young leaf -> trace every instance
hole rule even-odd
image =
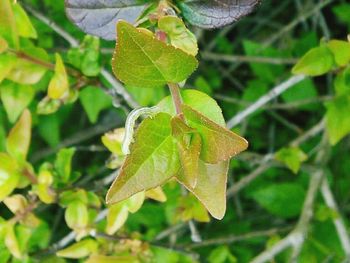
[[[23,161],[26,160],[27,154],[29,149],[31,138],[31,126],[32,120],[30,111],[26,109],[22,114],[19,120],[12,129],[9,134],[6,143],[7,152],[13,157],[19,161]]]
[[[142,14],[142,12],[146,7],[148,1],[140,0],[112,1],[99,1],[89,0],[87,1],[65,0],[66,8],[67,17],[80,28],[80,29],[89,34],[98,36],[107,40],[115,40],[116,38],[115,26],[118,20],[125,20],[131,23],[135,23],[137,18]]]
[[[188,30],[183,21],[179,18],[175,16],[162,16],[158,21],[158,25],[159,29],[163,31],[167,34],[170,39],[172,45],[194,56],[196,56],[198,52],[197,40],[195,36],[192,32]]]
[[[226,208],[226,190],[228,167],[229,161],[222,162],[215,164],[209,164],[199,161],[199,173],[197,183],[194,189],[189,185],[186,182],[183,171],[179,172],[176,178],[181,183],[190,191],[196,196],[214,218],[221,220],[225,214]]]
[[[297,174],[300,168],[302,162],[306,161],[308,157],[307,156],[300,148],[295,147],[291,147],[289,148],[283,148],[276,153],[275,158],[279,161],[283,162],[289,169],[293,171],[293,173]]]
[[[332,69],[334,62],[333,54],[331,52],[326,46],[321,46],[312,49],[305,54],[293,68],[292,71],[293,74],[303,74],[309,76],[319,76],[324,74],[328,72]]]
[[[15,18],[11,7],[11,3],[10,0],[1,0],[0,5],[0,36],[4,38],[11,47],[17,48],[19,47],[19,43],[17,31]]]
[[[8,44],[6,40],[2,37],[0,35],[0,54],[7,50],[8,46]]]
[[[8,249],[15,258],[20,259],[23,257],[23,254],[20,248],[20,246],[18,238],[16,235],[15,230],[15,225],[11,222],[9,222],[6,227],[5,244]]]
[[[88,224],[88,218],[89,218],[87,205],[82,202],[78,200],[70,203],[67,207],[67,208],[65,212],[65,220],[67,224],[71,229],[78,230],[84,229]]]
[[[96,123],[96,122],[101,111],[108,108],[112,105],[112,101],[111,97],[106,94],[100,89],[97,87],[86,87],[79,93],[79,97],[81,104],[82,102],[83,107],[86,112],[91,123]]]
[[[185,118],[189,126],[196,129],[200,134],[202,138],[202,147],[200,156],[203,161],[214,164],[223,161],[227,160],[232,157],[243,151],[248,148],[248,143],[245,139],[225,128],[212,121],[203,115],[199,112],[184,104],[182,108]]]
[[[64,249],[60,250],[56,253],[57,256],[66,258],[77,259],[86,257],[93,253],[97,250],[98,244],[95,240],[91,239],[85,239],[70,246]]]
[[[115,204],[111,206],[108,210],[107,219],[107,223],[105,231],[108,235],[113,235],[123,226],[126,221],[128,217],[128,209],[127,205],[123,202],[120,203],[116,204]]]
[[[6,54],[0,54],[0,83],[4,80],[11,71],[14,66],[15,66],[16,62],[16,56],[15,56],[12,54],[4,53]]]
[[[16,27],[18,32],[18,35],[25,38],[37,38],[37,33],[30,20],[26,13],[21,6],[17,3],[16,3],[12,5],[12,7],[16,23]]]
[[[327,43],[327,47],[330,49],[334,56],[335,61],[337,64],[337,65],[342,67],[347,65],[350,61],[350,42],[337,40],[332,40]]]
[[[199,202],[197,198],[195,198],[192,194],[188,194],[188,195],[180,197],[178,210],[178,218],[179,216],[182,221],[188,221],[192,219],[193,219],[199,222],[209,222],[210,218],[207,211],[203,205]]]
[[[69,89],[68,77],[66,71],[64,64],[61,57],[57,52],[56,55],[56,61],[54,75],[51,80],[49,84],[48,91],[48,96],[52,99],[59,99],[61,98],[68,93]]]
[[[253,11],[258,4],[259,4],[260,0],[239,0],[235,1],[229,0],[218,0],[214,1],[196,0],[186,0],[184,1],[179,1],[178,4],[181,10],[183,15],[187,21],[193,25],[203,28],[215,28],[222,27],[237,21],[241,18],[247,15]]]
[[[18,183],[20,176],[20,175],[17,170],[18,166],[16,160],[10,156],[4,153],[0,153],[0,202],[10,194],[12,193],[12,192],[16,187]]]
[[[128,85],[132,86],[150,88],[162,86],[169,82],[176,83],[183,81],[197,68],[198,61],[192,56],[179,49],[160,41],[138,29],[125,21],[121,21],[117,24],[118,38],[117,44],[112,63],[114,73],[118,79]]]
[[[0,92],[1,98],[9,120],[13,124],[22,113],[24,109],[28,106],[34,97],[35,91],[33,87],[28,85],[23,85],[9,82],[0,86]]]
[[[164,202],[168,199],[167,198],[161,187],[158,187],[151,189],[145,192],[145,197],[155,200],[159,202]]]
[[[339,97],[338,97],[331,101],[326,103],[325,105],[327,109],[326,118],[326,125],[329,137],[330,143],[333,145],[337,144],[343,137],[350,133],[350,95],[344,95]]]
[[[69,148],[65,149],[61,149],[58,153],[55,162],[55,168],[60,178],[60,182],[66,183],[69,181],[71,174],[71,165],[73,156],[75,152],[75,148]]]
[[[186,180],[186,184],[190,185],[193,189],[197,184],[198,172],[198,165],[202,142],[200,135],[193,129],[186,125],[186,124],[180,117],[176,116],[171,120],[172,130],[173,136],[177,139],[180,158],[183,169],[184,176],[184,180]]]
[[[115,203],[126,199],[136,193],[146,190],[154,188],[162,184],[170,178],[175,175],[179,167],[179,159],[175,142],[171,133],[170,115],[163,113],[158,113],[155,117],[145,119],[140,125],[135,136],[135,142],[131,146],[131,153],[127,157],[121,169],[119,174],[108,191],[106,198],[107,204]]]
[[[122,145],[125,134],[125,128],[119,128],[117,129],[116,129],[103,135],[101,139],[102,139],[102,143],[103,143],[105,147],[107,147],[109,151],[115,154],[119,155],[123,155],[122,149]]]

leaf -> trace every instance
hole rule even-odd
[[[148,88],[159,87],[164,85],[169,82],[176,83],[183,81],[197,68],[198,62],[194,57],[172,46],[160,41],[138,29],[124,21],[120,21],[117,25],[118,39],[112,63],[114,74],[123,82],[127,85]]]
[[[111,204],[124,200],[136,193],[154,188],[162,184],[170,178],[175,175],[179,167],[179,158],[177,153],[176,144],[171,134],[170,114],[160,113],[154,117],[145,119],[140,125],[135,136],[135,143],[131,145],[131,153],[127,157],[123,165],[120,170],[119,174],[108,191],[106,198],[106,203]]]
[[[18,172],[18,166],[16,160],[7,154],[3,153],[0,152],[0,202],[9,195],[10,195],[17,185],[20,177],[20,175]]]
[[[210,220],[208,213],[205,208],[201,203],[199,203],[198,199],[193,196],[192,194],[188,194],[188,195],[180,197],[178,210],[178,215],[181,219],[183,221],[188,221],[193,219],[199,222],[209,222]]]
[[[0,35],[0,54],[7,50],[8,46],[8,44],[6,40],[2,37]]]
[[[37,33],[30,20],[26,13],[21,6],[17,3],[16,3],[12,5],[12,7],[16,23],[16,25],[17,31],[19,36],[26,38],[37,38]]]
[[[102,142],[107,149],[111,152],[118,155],[123,155],[122,149],[122,145],[125,134],[125,128],[120,128],[116,129],[103,135],[101,139],[102,139]]]
[[[6,78],[11,80],[17,83],[30,85],[39,82],[48,69],[40,65],[35,64],[25,59],[18,58],[15,65],[6,77]],[[48,55],[45,50],[41,48],[32,47],[30,48],[26,48],[20,51],[29,56],[44,61],[48,61]]]
[[[145,196],[148,198],[155,200],[159,202],[166,202],[167,198],[161,187],[158,187],[151,189],[145,192]]]
[[[64,249],[60,250],[56,253],[57,256],[67,258],[76,259],[83,258],[88,256],[97,250],[98,244],[95,240],[91,239],[87,239],[80,241]]]
[[[345,68],[345,69],[338,73],[334,81],[334,86],[336,94],[336,96],[340,96],[348,94],[350,94],[350,67]]]
[[[65,220],[68,226],[72,229],[77,230],[81,230],[87,227],[89,218],[87,206],[82,202],[78,200],[70,203],[69,203],[65,212]]]
[[[32,120],[30,111],[26,109],[23,112],[19,120],[12,129],[9,134],[7,138],[6,144],[7,152],[13,157],[19,161],[25,161],[27,156],[30,144],[31,138],[31,126]]]
[[[194,189],[187,184],[182,170],[179,172],[176,178],[181,183],[190,191],[195,195],[206,208],[211,215],[215,218],[221,220],[225,214],[226,208],[226,190],[228,167],[229,161],[222,162],[215,164],[209,164],[199,161],[199,173],[197,183]]]
[[[182,12],[182,14],[187,21],[193,25],[203,28],[215,28],[222,27],[237,21],[252,12],[258,4],[259,4],[260,0],[239,0],[235,1],[229,0],[218,0],[214,1],[196,0],[186,0],[184,1],[179,1],[178,4]]]
[[[5,244],[8,249],[15,258],[20,259],[23,257],[22,251],[21,251],[19,242],[15,232],[15,225],[11,222],[7,224],[6,231],[5,240]]]
[[[18,48],[19,47],[19,43],[17,31],[15,18],[11,7],[11,3],[10,0],[1,0],[0,5],[0,36],[4,38],[6,40],[10,47]]]
[[[0,85],[0,92],[1,98],[9,120],[13,124],[22,113],[24,109],[28,106],[34,97],[35,91],[33,87],[28,85],[23,85],[9,82],[5,84]]]
[[[302,162],[306,161],[308,157],[307,156],[300,148],[295,147],[291,147],[289,148],[283,148],[278,151],[275,155],[275,158],[285,164],[289,169],[293,171],[293,173],[297,174],[300,168]]]
[[[198,174],[198,165],[202,142],[201,138],[197,131],[189,127],[180,117],[176,116],[171,120],[172,130],[173,136],[177,139],[178,143],[177,142],[182,168],[183,166],[184,180],[186,180],[186,184],[190,185],[192,188],[196,186],[197,182]]]
[[[80,29],[89,34],[98,36],[107,40],[116,40],[116,35],[115,26],[118,20],[125,20],[133,24],[135,23],[137,19],[142,13],[142,12],[146,7],[148,1],[138,0],[114,1],[101,1],[87,0],[83,1],[71,0],[65,0],[66,8],[67,17],[80,28]]]
[[[69,86],[67,73],[63,62],[61,56],[57,53],[55,54],[56,60],[55,68],[54,73],[54,75],[51,80],[49,84],[48,91],[48,96],[52,99],[59,99],[66,95],[68,95],[67,94],[69,90]]]
[[[305,191],[299,184],[287,183],[280,184],[274,184],[256,191],[252,193],[253,199],[272,214],[284,218],[291,218],[296,216],[300,213],[305,196]]]
[[[59,144],[60,140],[60,119],[58,115],[56,114],[50,114],[52,115],[44,116],[39,116],[38,126],[38,131],[42,138],[47,142],[49,146],[53,148],[57,146]]]
[[[83,106],[83,107],[86,112],[91,123],[96,123],[96,122],[101,111],[108,108],[112,106],[112,98],[108,95],[103,92],[100,88],[96,87],[90,87],[92,86],[84,88],[79,94],[79,97],[80,101]]]
[[[334,40],[332,40],[327,43],[327,47],[330,49],[334,56],[335,61],[337,64],[337,65],[342,67],[347,65],[350,61],[350,43],[346,41]]]
[[[339,97],[338,97],[329,102],[325,103],[327,109],[326,116],[326,127],[328,132],[330,143],[333,145],[337,144],[340,140],[350,133],[350,95],[344,95]]]
[[[11,71],[14,66],[15,66],[17,59],[13,54],[10,54],[6,53],[4,54],[0,54],[0,83],[4,80]]]
[[[107,217],[107,223],[105,231],[108,235],[113,235],[123,226],[126,221],[128,217],[128,207],[124,204],[126,203],[122,202],[111,206],[108,210]]]
[[[158,21],[158,28],[166,33],[170,39],[172,45],[184,51],[191,55],[196,56],[198,52],[197,40],[195,36],[192,32],[188,30],[183,21],[179,18],[175,16],[162,16]]]
[[[203,115],[199,112],[184,104],[182,108],[185,118],[189,126],[196,129],[200,134],[202,138],[202,147],[200,156],[203,161],[214,164],[223,161],[227,160],[248,148],[248,143],[245,139],[225,128],[214,122]]]
[[[321,46],[312,49],[305,54],[293,68],[292,71],[293,74],[303,74],[309,76],[319,76],[324,74],[328,72],[332,69],[334,62],[333,54],[331,52],[326,46]]]
[[[59,177],[61,182],[66,183],[69,181],[72,172],[71,171],[71,165],[73,156],[75,152],[75,148],[64,148],[66,149],[61,149],[58,153],[54,165]]]
[[[126,200],[126,205],[127,203],[128,210],[130,213],[134,213],[138,211],[142,206],[143,202],[144,204],[145,194],[143,190],[142,192],[140,192],[131,196],[131,197]]]
[[[115,262],[122,263],[138,263],[140,262],[137,256],[128,255],[122,256],[111,256],[99,255],[93,254],[95,255],[91,255],[85,263],[117,263]]]

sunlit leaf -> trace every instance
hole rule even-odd
[[[11,193],[16,187],[20,178],[20,175],[18,171],[18,166],[16,160],[4,153],[0,153],[0,202]]]
[[[215,28],[222,27],[229,24],[237,21],[241,18],[252,12],[260,1],[261,0],[235,0],[237,1],[227,0],[208,1],[202,0],[186,0],[184,1],[179,1],[178,4],[181,10],[183,15],[187,21],[193,25],[204,28]]]
[[[175,175],[179,167],[179,158],[177,153],[176,144],[171,134],[170,115],[163,113],[159,113],[155,117],[145,119],[139,127],[134,138],[135,142],[131,146],[131,153],[127,157],[121,169],[119,174],[110,188],[107,194],[106,203],[115,203],[125,199],[136,193],[154,188],[162,184],[170,178]]]
[[[34,97],[35,91],[33,87],[28,85],[23,85],[9,82],[5,84],[0,84],[0,92],[1,98],[9,120],[13,124],[22,113],[24,109],[28,106]]]
[[[59,176],[61,181],[65,183],[69,181],[71,174],[71,165],[73,156],[75,152],[75,148],[69,148],[65,149],[62,149],[58,152],[55,163],[55,168]]]
[[[162,86],[169,82],[176,83],[180,82],[186,79],[197,67],[198,62],[194,57],[174,47],[156,39],[124,21],[120,21],[117,25],[118,37],[117,44],[112,63],[114,72],[118,79],[127,85],[139,87],[152,88]]]
[[[295,147],[291,147],[289,148],[283,148],[276,153],[275,156],[276,159],[284,163],[291,170],[296,174],[299,170],[302,162],[306,161],[308,157],[307,156],[300,148]]]
[[[88,224],[88,210],[86,204],[78,200],[72,202],[68,205],[66,210],[65,213],[65,220],[67,224],[71,229],[78,230],[84,229]]]
[[[161,187],[157,187],[152,189],[151,189],[145,192],[145,196],[148,198],[161,202],[165,202],[167,199],[167,198],[164,192]]]
[[[208,163],[216,163],[227,160],[230,158],[247,149],[248,143],[245,139],[227,129],[212,121],[203,115],[199,112],[186,105],[182,105],[182,109],[186,120],[189,126],[196,129],[200,133],[202,140],[201,159]]]
[[[8,46],[8,44],[6,40],[2,37],[0,35],[0,54],[7,50]]]
[[[56,61],[54,75],[51,80],[49,84],[48,91],[48,96],[52,99],[57,99],[61,98],[67,94],[69,90],[69,86],[67,73],[62,59],[60,55],[56,52]]]
[[[17,31],[19,36],[27,38],[37,38],[37,33],[30,20],[26,13],[20,5],[21,4],[16,3],[12,5],[12,7],[16,23],[16,25]]]
[[[96,255],[92,255],[84,262],[87,263],[117,263],[115,262],[122,263],[138,263],[140,262],[138,258],[135,256],[126,256],[128,255],[122,256],[114,256]]]
[[[10,0],[1,0],[0,5],[0,36],[1,36],[8,42],[9,46],[16,48],[20,47],[19,46],[18,34],[17,31],[15,18],[11,7],[11,3]]]
[[[334,56],[335,62],[336,62],[338,66],[346,66],[350,61],[350,42],[337,40],[332,40],[327,43],[327,47],[330,49]]]
[[[7,138],[6,147],[7,151],[10,155],[18,160],[22,161],[26,160],[30,144],[31,138],[31,128],[32,120],[30,111],[26,109],[23,112],[19,120],[11,130]]]
[[[93,253],[97,250],[98,244],[95,240],[91,239],[87,239],[80,241],[64,249],[60,250],[56,253],[57,256],[66,258],[77,259],[86,257]]]
[[[0,54],[0,83],[5,79],[15,65],[17,60],[16,56],[15,56],[12,54],[4,53],[6,54]]]
[[[8,223],[6,228],[5,243],[6,246],[14,257],[18,259],[21,259],[23,256],[18,239],[15,232],[15,226],[12,222]]]
[[[83,1],[71,0],[66,0],[66,9],[67,15],[70,19],[74,23],[85,32],[89,34],[98,36],[108,40],[116,40],[116,35],[115,26],[118,20],[122,19],[134,24],[137,18],[139,17],[146,6],[148,1],[131,0],[121,1],[102,1],[87,0]]]
[[[122,145],[125,134],[125,128],[119,128],[107,133],[101,138],[103,143],[105,147],[107,147],[110,152],[120,155],[123,155],[122,149]]]
[[[123,202],[121,203],[115,204],[108,208],[107,221],[106,229],[105,230],[107,234],[112,235],[122,227],[126,221],[128,217],[128,209],[127,205]]]

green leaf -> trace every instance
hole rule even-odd
[[[19,161],[25,161],[27,156],[30,144],[31,138],[31,126],[32,120],[30,111],[26,109],[23,112],[19,120],[11,130],[7,138],[6,147],[9,154],[13,157]]]
[[[46,72],[47,68],[37,64],[31,62],[25,59],[18,58],[15,65],[6,77],[6,78],[18,83],[23,84],[35,84],[40,81]],[[48,61],[48,56],[45,50],[41,48],[32,47],[30,48],[26,48],[20,51],[29,56],[44,61]]]
[[[86,205],[82,202],[78,200],[70,203],[69,203],[65,212],[65,220],[68,226],[72,229],[77,230],[81,230],[87,227],[88,223],[89,216],[88,213],[88,209]]]
[[[209,263],[237,263],[237,259],[232,255],[228,247],[226,246],[220,246],[211,251],[211,252],[208,258]]]
[[[198,199],[191,194],[188,194],[188,195],[180,197],[178,210],[178,215],[181,219],[183,221],[188,221],[193,219],[199,222],[209,222],[210,218],[207,211],[204,206],[200,203],[199,203]]]
[[[12,193],[12,192],[16,187],[20,178],[20,176],[18,172],[18,166],[16,160],[7,154],[3,153],[0,153],[0,203],[5,198]]]
[[[83,107],[86,112],[91,123],[96,123],[96,122],[101,111],[108,108],[112,106],[112,101],[111,97],[103,92],[100,88],[96,87],[90,87],[92,86],[84,88],[79,94],[79,97],[80,101],[83,106]]]
[[[0,36],[2,36],[7,42],[11,47],[17,48],[19,47],[19,43],[17,31],[15,18],[11,7],[11,3],[10,0],[2,0],[0,3]]]
[[[33,87],[28,85],[24,85],[8,82],[8,83],[0,85],[0,92],[1,98],[9,120],[12,123],[14,123],[22,113],[24,109],[28,106],[34,97],[35,91]]]
[[[201,150],[201,145],[202,143],[200,135],[193,129],[186,125],[186,123],[180,117],[176,116],[171,120],[172,130],[173,136],[177,139],[178,143],[177,142],[180,158],[181,163],[183,170],[184,176],[184,180],[186,180],[186,184],[190,185],[192,188],[196,186],[197,182],[198,174],[198,168],[199,158]]]
[[[71,174],[71,165],[73,156],[75,152],[75,148],[64,148],[66,149],[61,149],[58,153],[54,165],[59,177],[61,182],[66,183],[69,181]]]
[[[7,248],[15,258],[21,259],[23,256],[20,246],[18,238],[16,235],[15,230],[15,226],[12,222],[8,223],[6,229],[5,244]]]
[[[176,47],[191,55],[196,56],[198,52],[197,40],[194,34],[190,31],[187,28],[182,20],[176,16],[162,16],[158,21],[158,28],[166,33],[170,39],[171,44]]]
[[[8,46],[8,44],[6,40],[2,37],[0,35],[0,54],[7,50]]]
[[[127,205],[123,202],[117,204],[115,204],[108,208],[107,221],[107,223],[105,231],[108,235],[113,235],[123,226],[126,221],[128,217],[128,209]]]
[[[350,94],[350,66],[339,72],[334,81],[334,85],[336,94],[338,96],[347,95],[345,94]]]
[[[203,161],[214,164],[223,161],[227,160],[248,148],[248,142],[243,138],[229,130],[212,121],[208,118],[203,115],[199,112],[186,105],[182,105],[182,109],[186,120],[189,126],[196,129],[200,134],[202,138],[202,147],[200,156]]]
[[[51,80],[49,84],[48,91],[48,96],[52,99],[59,99],[63,97],[63,96],[67,96],[69,91],[69,85],[67,73],[62,59],[60,55],[57,53],[55,54],[56,60],[55,68],[54,73],[54,75]]]
[[[93,254],[95,255],[91,255],[84,263],[117,263],[115,262],[122,263],[139,263],[140,261],[136,255],[134,256],[130,255],[116,256],[109,256],[101,255]]]
[[[60,119],[58,115],[56,114],[50,114],[52,115],[44,116],[40,116],[39,118],[38,125],[38,129],[39,133],[44,140],[52,147],[54,148],[55,147],[59,144],[60,140]]]
[[[347,65],[350,61],[350,42],[337,40],[332,40],[327,43],[327,47],[330,49],[334,56],[335,61],[337,64],[337,65],[342,67]]]
[[[228,167],[228,161],[221,162],[216,164],[209,164],[199,161],[199,173],[197,183],[194,189],[187,184],[182,171],[179,172],[177,176],[177,180],[181,183],[198,198],[212,216],[217,219],[222,219],[225,214],[226,208],[226,190]]]
[[[289,148],[283,148],[278,151],[275,155],[275,158],[285,164],[289,169],[293,171],[293,173],[297,174],[300,168],[302,162],[306,161],[308,157],[307,156],[300,148],[295,147],[291,147]]]
[[[153,37],[134,27],[130,24],[124,21],[120,21],[117,25],[118,37],[117,44],[113,59],[113,70],[118,79],[128,85],[132,86],[150,88],[162,86],[169,82],[173,83],[177,83],[182,81],[189,77],[190,75],[197,67],[198,63],[194,56],[189,55],[181,50],[158,40]]]
[[[26,13],[21,6],[17,3],[16,3],[12,5],[12,7],[16,23],[16,25],[17,31],[19,36],[26,38],[37,38],[37,33],[30,20]]]
[[[327,109],[326,116],[326,125],[329,137],[330,143],[333,145],[337,144],[340,140],[350,133],[350,95],[345,95],[338,97],[329,102],[325,103]]]
[[[255,201],[272,214],[284,218],[291,218],[296,216],[300,213],[305,196],[305,191],[299,184],[287,183],[283,183],[281,184],[274,184],[256,191],[252,193],[252,196]]]
[[[66,258],[77,259],[86,257],[93,253],[97,250],[98,244],[95,240],[91,239],[87,239],[80,241],[64,249],[60,250],[56,253],[57,256]]]
[[[324,74],[330,71],[334,64],[334,60],[332,52],[325,46],[321,46],[312,49],[305,54],[293,68],[292,71],[293,74],[301,74],[309,76],[319,76]]]
[[[4,53],[6,54],[0,54],[0,83],[4,80],[11,71],[12,69],[16,64],[17,58],[12,54]]]
[[[120,156],[123,155],[124,155],[122,151],[122,145],[125,134],[125,128],[119,128],[105,134],[101,138],[103,143],[105,147],[107,147],[109,151]]]
[[[108,191],[106,201],[109,204],[118,202],[126,199],[136,193],[146,190],[154,188],[162,184],[170,178],[175,175],[179,167],[179,159],[174,139],[171,133],[170,115],[163,113],[159,113],[155,117],[145,119],[140,125],[136,132],[134,144],[131,145],[131,150],[120,170],[119,174]]]

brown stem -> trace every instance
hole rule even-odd
[[[175,106],[176,114],[182,116],[182,111],[181,107],[182,101],[180,92],[178,84],[172,83],[168,83],[168,86],[170,90],[174,105]]]
[[[25,177],[29,179],[29,181],[33,184],[38,184],[38,181],[34,174],[29,170],[28,169],[24,169],[22,173]]]

